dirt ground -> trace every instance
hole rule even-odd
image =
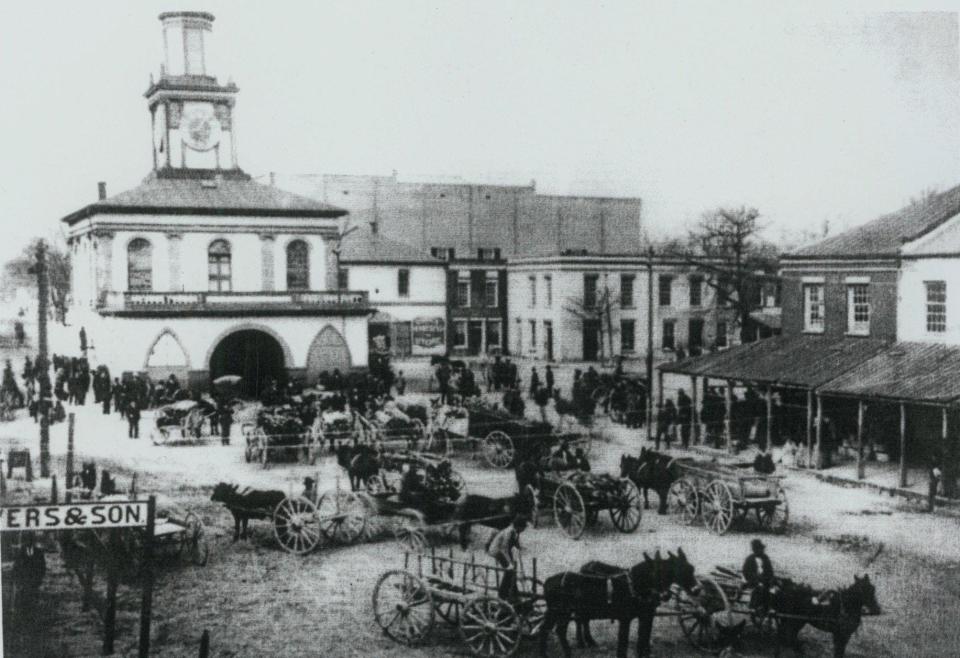
[[[376,579],[386,570],[403,567],[403,555],[392,540],[384,539],[325,550],[299,558],[277,548],[268,523],[252,521],[253,539],[233,543],[230,513],[209,501],[211,487],[221,480],[298,492],[302,477],[320,471],[321,490],[334,488],[338,469],[330,456],[317,466],[277,465],[266,470],[244,463],[241,444],[163,447],[126,439],[126,425],[115,415],[106,418],[90,405],[77,411],[77,462],[84,458],[112,468],[123,488],[136,471],[140,491],[159,494],[162,506],[194,510],[207,525],[211,550],[207,566],[195,567],[175,560],[163,565],[155,588],[152,653],[158,656],[191,656],[197,653],[202,630],[210,630],[212,656],[469,656],[456,634],[440,622],[426,645],[409,649],[383,636],[373,620],[371,596]],[[960,656],[960,625],[956,624],[960,590],[960,524],[955,516],[925,514],[900,502],[859,490],[836,488],[799,473],[788,472],[786,484],[790,502],[790,532],[763,537],[776,569],[820,588],[852,584],[854,574],[868,573],[876,584],[884,616],[868,619],[849,645],[848,657]],[[651,508],[634,534],[620,534],[605,516],[577,542],[566,537],[545,513],[539,527],[523,533],[525,554],[538,557],[540,574],[547,575],[596,559],[627,565],[642,559],[642,551],[684,549],[701,574],[720,564],[738,569],[756,529],[747,525],[718,537],[700,526],[687,527],[671,516],[660,517]],[[5,628],[6,656],[100,656],[101,623],[96,613],[81,613],[77,580],[65,572],[58,554],[49,553],[49,573],[42,590],[44,609],[26,643],[20,628]],[[618,426],[603,426],[604,441],[594,445],[594,470],[614,471],[621,453],[639,451],[640,433]],[[455,460],[471,492],[503,495],[515,489],[512,473],[493,471],[466,457]],[[120,587],[117,655],[136,655],[139,589]],[[704,655],[687,644],[674,618],[664,616],[654,626],[653,655],[666,657]],[[0,428],[0,447],[4,452],[13,443],[35,446],[36,429],[29,420],[19,419]],[[616,640],[615,626],[596,622],[593,633],[601,646],[593,650],[573,649],[576,656],[614,655]],[[773,656],[774,640],[748,629],[739,656]],[[828,636],[808,628],[801,633],[807,656],[831,656]],[[52,449],[58,465],[65,450],[65,425],[53,427]],[[13,480],[9,496],[31,497],[50,485],[42,480],[32,492]],[[482,562],[487,530],[474,530],[473,549]],[[525,643],[518,655],[536,655],[535,647]],[[555,638],[550,638],[549,655],[561,655]],[[144,437],[153,419],[146,415],[141,423]]]

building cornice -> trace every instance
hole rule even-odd
[[[337,234],[337,227],[272,224],[268,227],[254,224],[195,224],[185,225],[143,222],[119,223],[96,222],[89,225],[87,230],[78,231],[75,236],[103,231],[112,232],[139,232],[162,233],[166,234],[170,237],[181,237],[185,233],[239,233],[262,234],[265,228],[269,228],[270,232],[274,234],[318,235],[325,238],[334,238]]]

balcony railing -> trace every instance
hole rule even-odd
[[[280,291],[234,292],[201,291],[193,292],[121,292],[109,291],[102,294],[98,308],[101,313],[144,314],[171,313],[194,314],[214,314],[224,312],[289,313],[316,312],[326,310],[332,313],[351,311],[364,311],[369,307],[367,291]]]

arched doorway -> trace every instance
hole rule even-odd
[[[276,380],[281,386],[285,384],[287,376],[283,349],[276,338],[263,331],[252,329],[244,329],[229,334],[221,340],[212,353],[210,360],[210,370],[211,382],[224,375],[236,375],[241,376],[240,391],[246,395],[258,396],[271,380]]]
[[[307,382],[311,384],[316,382],[320,373],[324,371],[332,373],[334,369],[338,369],[343,373],[347,372],[351,365],[351,361],[349,349],[343,337],[336,329],[328,325],[318,333],[311,345],[308,353],[306,366]]]

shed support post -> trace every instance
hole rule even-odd
[[[861,399],[858,403],[857,426],[856,462],[857,476],[859,480],[865,479],[865,466],[863,450],[863,423],[865,408],[865,403]]]
[[[700,443],[700,421],[699,396],[696,376],[691,376],[692,406],[692,421],[693,425],[692,430],[693,444],[696,445]]]
[[[733,448],[731,425],[732,403],[732,390],[733,382],[727,379],[725,391],[725,406],[724,429],[724,436],[727,452],[732,454]]]
[[[806,433],[805,449],[807,452],[807,457],[806,464],[807,468],[811,468],[812,445],[813,423],[813,395],[812,390],[808,390],[807,395]]]
[[[906,407],[905,403],[901,402],[900,407],[900,442],[899,446],[900,450],[899,463],[899,487],[904,488],[908,485],[906,458]]]
[[[767,451],[771,450],[772,432],[772,422],[773,418],[772,405],[772,387],[768,386],[765,393],[766,411],[765,445]]]
[[[822,453],[822,398],[818,393],[816,396],[816,411],[815,440],[814,453],[812,456],[813,467],[819,470],[823,466]]]
[[[647,438],[648,442],[653,441],[654,431],[654,426],[660,413],[662,413],[664,398],[663,382],[664,378],[662,371],[658,370],[657,385],[657,397],[658,401],[656,409],[653,408],[652,401],[652,391],[650,397],[651,403],[648,405],[650,409],[650,417],[647,424]]]

